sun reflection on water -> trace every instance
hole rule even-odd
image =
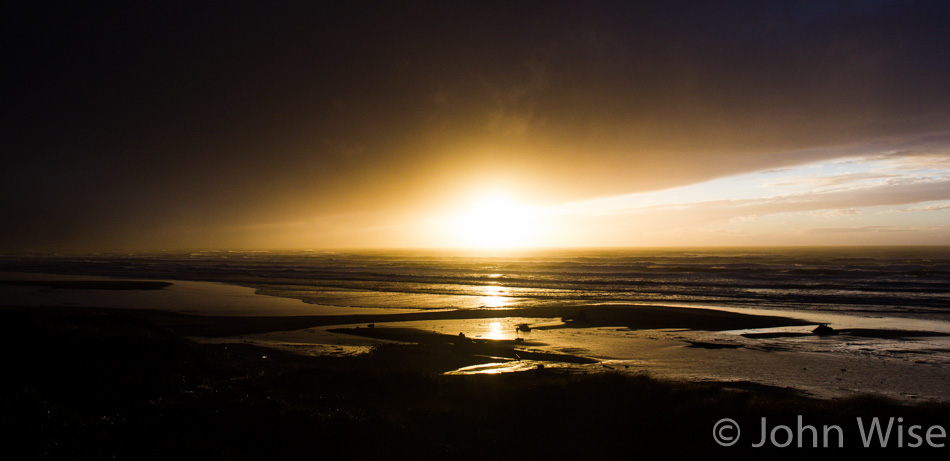
[[[487,308],[500,308],[508,306],[512,301],[512,299],[506,296],[507,292],[506,288],[502,286],[492,285],[488,285],[486,286],[478,287],[478,291],[481,296],[480,303]]]
[[[490,323],[488,332],[486,336],[487,339],[498,340],[505,339],[503,331],[501,322],[496,321]]]

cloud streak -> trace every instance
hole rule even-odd
[[[687,240],[689,236],[772,235],[764,240],[771,244],[781,244],[797,234],[819,238],[823,235],[850,233],[896,234],[901,233],[934,233],[950,216],[950,168],[941,169],[945,157],[930,155],[925,163],[903,161],[907,156],[895,156],[869,156],[867,160],[845,159],[749,174],[648,194],[636,194],[597,201],[568,204],[553,211],[555,215],[580,217],[581,221],[607,228],[626,229],[630,240],[643,240],[643,235],[678,235]],[[622,235],[614,235],[612,242],[622,242]],[[895,213],[907,214],[906,218],[895,219]],[[816,174],[830,171],[836,174]]]

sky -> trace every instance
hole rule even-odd
[[[492,2],[285,2],[240,0],[225,2],[15,2],[2,15],[6,52],[0,178],[0,250],[5,253],[221,249],[750,245],[950,244],[950,27],[950,3],[937,1],[707,2]]]

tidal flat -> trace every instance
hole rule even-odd
[[[7,453],[39,459],[160,459],[201,456],[206,459],[289,459],[320,457],[376,458],[398,456],[523,459],[623,456],[695,455],[758,456],[764,452],[746,444],[723,448],[710,437],[714,423],[728,417],[752,429],[765,416],[771,424],[792,423],[799,414],[812,424],[853,426],[855,418],[898,416],[916,424],[947,426],[950,407],[945,403],[905,404],[877,397],[859,396],[832,400],[805,397],[791,390],[747,382],[695,383],[657,379],[646,374],[586,373],[538,367],[519,373],[447,375],[441,371],[471,363],[478,346],[455,347],[421,341],[414,344],[390,343],[353,356],[309,356],[243,343],[200,344],[158,324],[166,313],[120,309],[13,307],[3,309],[7,330],[1,338],[9,355],[2,393],[2,427]],[[843,448],[830,449],[835,455],[864,449],[858,434],[846,431]],[[915,456],[936,458],[946,450],[923,447],[914,450]],[[773,455],[800,453],[773,447],[763,450]]]
[[[201,457],[212,459],[300,458],[321,455],[360,458],[403,456],[518,459],[647,455],[706,455],[711,449],[725,456],[798,453],[797,448],[752,447],[751,435],[764,417],[772,425],[793,427],[800,415],[811,424],[853,428],[856,418],[903,418],[907,425],[950,427],[945,372],[938,359],[947,332],[930,320],[908,319],[883,329],[878,319],[805,313],[623,304],[550,305],[505,309],[371,309],[319,306],[292,299],[261,295],[251,288],[208,282],[155,281],[37,274],[6,275],[3,346],[11,352],[3,385],[2,430],[10,451],[30,458],[69,459]],[[725,418],[738,422],[748,433],[742,444],[724,447],[712,437],[713,426]],[[860,434],[848,429],[835,453],[864,449]],[[841,327],[836,335],[820,336],[810,332],[818,322]],[[917,447],[914,456],[940,455],[936,447]]]

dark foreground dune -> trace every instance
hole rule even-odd
[[[222,345],[194,344],[176,332],[185,322],[164,328],[170,317],[144,315],[139,311],[55,308],[4,308],[3,350],[7,352],[4,377],[0,382],[0,429],[5,459],[304,459],[347,458],[582,459],[664,457],[799,457],[807,453],[837,456],[868,453],[854,428],[856,418],[899,416],[908,424],[949,426],[950,406],[943,404],[908,406],[866,397],[837,401],[809,399],[761,386],[671,383],[640,376],[609,374],[577,375],[549,369],[490,376],[444,376],[439,373],[451,359],[465,363],[466,348],[429,347],[425,344],[380,346],[372,353],[356,357],[305,357],[239,344]],[[773,424],[794,425],[798,414],[810,425],[836,424],[846,428],[843,449],[752,448],[746,443],[726,448],[712,440],[712,426],[723,417],[733,418],[751,433],[763,416]],[[943,459],[947,449],[916,448],[909,452],[916,458]]]

